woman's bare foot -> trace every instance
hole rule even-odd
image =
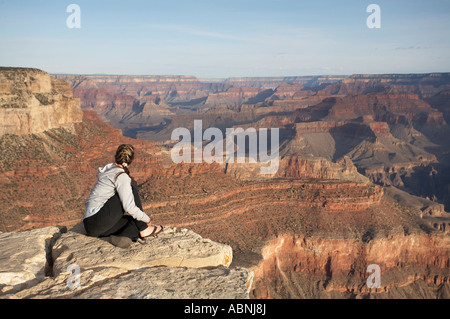
[[[157,226],[150,226],[145,229],[144,230],[140,232],[140,236],[143,238],[153,235],[155,235],[161,232],[163,228],[163,227],[159,225]]]

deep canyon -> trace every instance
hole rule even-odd
[[[1,190],[0,231],[18,231],[54,225],[73,226],[81,221],[84,211],[84,203],[96,179],[97,168],[112,161],[115,150],[120,143],[132,143],[137,149],[137,157],[130,170],[139,188],[145,210],[156,223],[191,229],[205,238],[230,245],[234,253],[233,265],[251,268],[256,273],[250,295],[256,298],[450,298],[450,143],[449,136],[450,106],[450,73],[414,74],[240,78],[210,80],[187,76],[51,75],[38,69],[0,68],[0,152]],[[270,175],[259,175],[261,163],[172,163],[170,152],[172,147],[171,132],[180,126],[192,130],[195,119],[202,119],[204,128],[280,128],[280,161],[278,171]],[[380,265],[381,287],[369,288],[367,267],[372,264]]]

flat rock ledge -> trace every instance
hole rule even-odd
[[[103,240],[86,236],[81,223],[69,231],[62,227],[48,227],[22,232],[0,233],[0,299],[39,298],[125,299],[248,299],[253,279],[253,272],[244,268],[229,268],[232,261],[232,250],[230,246],[214,242],[184,228],[166,227],[158,237],[136,242],[126,249],[118,248]]]

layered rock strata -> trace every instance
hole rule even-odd
[[[47,73],[41,70],[24,68],[0,68],[0,116],[1,120],[0,127],[0,136],[6,134],[15,134],[20,135],[38,133],[51,129],[61,127],[62,125],[81,122],[82,118],[82,114],[79,106],[79,98],[73,97],[71,88],[68,83],[57,80],[53,78]]]
[[[436,234],[406,234],[402,231],[393,231],[386,237],[382,238],[368,234],[360,240],[352,239],[297,236],[287,234],[279,237],[264,247],[262,260],[255,270],[256,281],[255,288],[252,292],[254,298],[355,298],[446,299],[450,298],[449,268],[450,264],[450,244],[448,236]],[[373,279],[375,266],[377,270],[378,282]]]

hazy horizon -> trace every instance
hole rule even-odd
[[[209,79],[214,80],[224,80],[232,78],[278,78],[301,77],[318,77],[322,76],[345,77],[350,77],[356,75],[415,75],[438,74],[450,74],[450,71],[424,72],[412,72],[396,73],[392,72],[388,73],[367,73],[339,74],[313,74],[291,75],[276,75],[244,76],[216,77],[213,76],[209,77],[200,77],[193,74],[149,74],[145,73],[141,74],[127,73],[78,73],[56,72],[49,72],[44,69],[40,69],[52,75],[64,75],[97,76],[167,76],[194,77],[200,80],[205,80]],[[0,68],[37,68],[32,66],[23,66],[5,65],[1,65]]]
[[[364,73],[342,74],[321,74],[289,75],[271,75],[263,76],[265,75],[257,76],[241,76],[219,77],[199,77],[195,75],[191,74],[140,74],[124,73],[120,74],[116,73],[61,73],[49,72],[50,74],[57,75],[73,75],[96,76],[171,76],[190,77],[194,77],[200,80],[205,80],[209,79],[214,80],[223,80],[235,78],[278,78],[301,77],[318,77],[322,76],[345,77],[350,77],[356,75],[414,75],[437,74],[450,74],[450,71],[442,71],[438,72],[420,72],[390,73]],[[13,67],[12,65],[7,67]]]

